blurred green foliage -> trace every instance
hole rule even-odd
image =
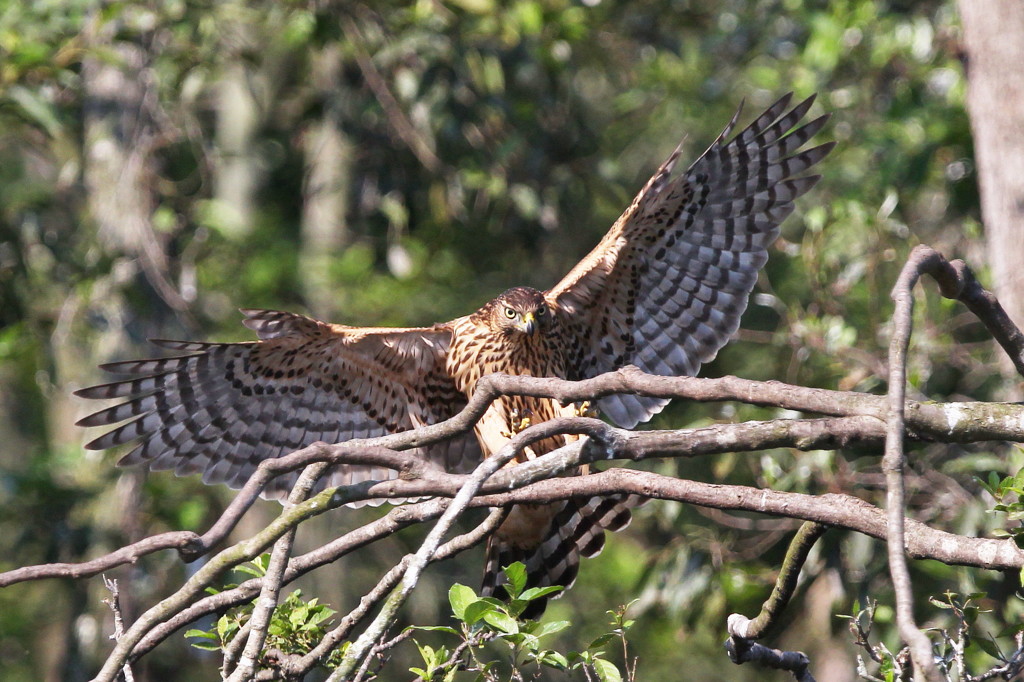
[[[788,90],[820,96],[814,110],[835,115],[822,136],[840,144],[822,166],[823,180],[785,225],[737,338],[704,372],[871,392],[884,389],[890,288],[910,247],[926,241],[950,257],[963,257],[985,277],[956,12],[950,1],[700,0],[429,0],[358,3],[45,0],[0,7],[0,540],[0,567],[85,559],[161,529],[204,527],[222,506],[227,492],[164,474],[121,473],[106,456],[83,452],[70,390],[99,378],[96,363],[146,354],[145,336],[245,340],[235,307],[280,307],[352,324],[426,324],[464,314],[514,283],[548,288],[596,243],[653,169],[681,138],[690,159],[712,141],[743,99],[748,116]],[[720,648],[726,614],[757,612],[794,524],[654,503],[641,512],[635,531],[614,539],[600,560],[585,562],[578,585],[549,612],[579,626],[557,636],[598,634],[606,610],[639,596],[631,639],[644,679],[676,679],[682,665],[705,676],[729,669],[730,679],[762,679],[763,672],[731,667]],[[7,680],[84,680],[108,647],[109,619],[98,580],[15,586],[0,592],[0,655]],[[807,567],[808,587],[783,643],[829,659],[853,650],[836,614],[888,593],[883,550],[873,540],[830,532]],[[918,307],[911,357],[912,397],[987,399],[1000,387],[989,341],[963,309],[928,292]],[[881,485],[877,452],[771,452],[655,465],[673,475],[807,492],[850,491],[876,501]],[[1021,455],[981,447],[919,447],[912,452],[911,498],[916,518],[959,532],[982,535],[1002,522],[987,514],[974,476],[1008,475],[1022,466]],[[97,187],[88,174],[112,147],[141,153],[149,211],[145,248],[131,242],[94,211]],[[982,622],[996,631],[1020,615],[1016,578],[930,564],[915,567],[922,612],[929,594],[986,592]],[[340,567],[346,577],[303,586],[343,612],[369,580],[416,540],[415,531]],[[154,556],[119,572],[129,619],[162,594],[184,573],[173,556]],[[91,96],[89,82],[103,66],[124,70],[143,94],[108,137],[98,139],[89,123],[117,113],[121,103]],[[217,679],[214,662],[193,656],[178,642],[139,667],[142,679]],[[676,404],[653,423],[661,428],[776,416],[775,411],[744,406]],[[447,585],[478,578],[461,564],[433,572],[411,609],[419,625],[443,618]],[[336,223],[315,225],[309,208],[322,197],[342,208]],[[341,187],[322,189],[311,182],[312,168],[343,169]],[[324,129],[336,139],[337,158],[319,159],[311,142]],[[249,173],[238,201],[229,182],[232,163]],[[318,528],[322,535],[364,517],[352,512]]]

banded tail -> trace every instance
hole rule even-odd
[[[482,587],[482,596],[507,597],[502,586],[506,581],[502,567],[521,561],[525,566],[527,573],[526,588],[560,585],[567,589],[572,586],[578,573],[580,557],[592,558],[601,553],[605,543],[605,531],[617,532],[627,527],[632,519],[631,509],[645,502],[647,498],[626,494],[619,494],[604,497],[576,498],[550,505],[517,505],[500,529],[488,540]],[[550,520],[540,542],[525,547],[501,531],[511,523],[516,523],[516,512],[526,517],[517,520],[521,523],[535,520],[538,512],[542,514],[547,511]],[[546,607],[547,598],[532,601],[521,617],[532,619],[540,618]],[[565,591],[554,594],[551,598],[558,598]]]

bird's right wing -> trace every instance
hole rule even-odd
[[[260,341],[243,343],[154,342],[179,354],[172,357],[106,364],[104,370],[128,377],[120,381],[83,389],[75,394],[88,399],[123,399],[121,403],[82,418],[79,426],[108,426],[130,420],[88,443],[88,449],[104,449],[131,442],[137,446],[119,462],[123,465],[147,463],[151,469],[172,469],[178,474],[202,473],[204,482],[242,486],[262,460],[279,457],[318,441],[330,443],[394,433],[441,421],[457,413],[467,402],[444,370],[451,330],[445,327],[409,329],[355,328],[329,324],[298,315],[275,311],[245,310],[245,325],[257,332]],[[418,450],[421,454],[442,464],[448,471],[466,471],[482,458],[475,437],[471,434]],[[394,478],[398,473],[385,468],[346,465],[336,468],[327,479],[331,486]],[[278,478],[268,495],[285,495],[298,474]]]
[[[786,112],[792,94],[781,98],[732,139],[728,139],[739,115],[739,110],[721,135],[685,172],[671,176],[680,152],[678,148],[653,176],[596,248],[545,295],[571,336],[569,346],[575,350],[575,378],[587,378],[631,364],[648,373],[671,376],[695,374],[702,363],[710,361],[735,332],[771,243],[777,238],[780,223],[793,211],[795,199],[812,188],[820,176],[800,175],[827,155],[835,143],[800,149],[823,127],[828,115],[800,125],[813,101],[813,96]],[[613,395],[599,400],[600,409],[621,427],[630,428],[659,412],[668,401],[629,395]]]

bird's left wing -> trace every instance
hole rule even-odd
[[[576,378],[585,378],[632,364],[649,373],[674,376],[695,374],[702,363],[712,359],[735,331],[770,245],[777,237],[780,223],[794,210],[793,201],[812,187],[821,176],[798,176],[826,156],[835,143],[800,150],[822,127],[829,117],[823,116],[797,127],[813,103],[813,96],[787,112],[791,94],[776,102],[734,138],[727,140],[739,115],[739,110],[717,140],[687,171],[673,178],[671,173],[681,151],[677,149],[652,177],[596,248],[545,296],[569,333]],[[600,409],[619,425],[628,429],[658,413],[668,400],[616,394],[599,400]]]
[[[79,420],[81,426],[110,426],[129,420],[86,445],[90,449],[105,449],[133,441],[137,445],[119,464],[147,463],[151,469],[173,469],[177,474],[202,473],[204,482],[241,487],[262,460],[278,457],[320,440],[329,443],[393,433],[444,420],[458,412],[466,402],[444,370],[451,331],[448,327],[405,329],[356,328],[328,324],[303,316],[276,311],[244,310],[246,326],[256,331],[260,341],[245,343],[154,342],[179,354],[172,357],[108,364],[103,368],[127,379],[76,391],[78,397],[124,401]],[[452,471],[465,471],[481,458],[473,433],[464,437],[418,450]],[[336,468],[326,480],[335,485],[393,478],[398,473],[385,468],[346,465]],[[268,495],[285,495],[298,474],[277,479]]]

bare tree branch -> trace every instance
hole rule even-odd
[[[104,585],[111,594],[110,598],[103,601],[110,607],[113,614],[114,630],[110,638],[116,641],[123,635],[124,625],[120,604],[120,596],[118,582],[116,579],[109,579],[104,575],[102,577]],[[125,682],[134,682],[135,678],[130,664],[126,662],[121,671]]]
[[[809,660],[805,654],[795,651],[782,651],[770,648],[747,639],[739,638],[730,638],[725,644],[730,660],[737,664],[752,662],[768,667],[792,672],[797,682],[816,682],[809,670]]]
[[[146,632],[184,608],[225,571],[257,556],[291,528],[304,520],[320,514],[327,510],[337,488],[321,493],[290,509],[286,509],[263,530],[252,537],[220,552],[194,574],[177,592],[145,612],[120,639],[96,678],[96,682],[111,682],[116,678],[117,671]]]
[[[450,420],[396,435],[332,445],[317,443],[282,458],[264,461],[215,524],[203,535],[182,531],[156,535],[87,562],[31,566],[0,573],[0,587],[25,581],[56,577],[87,577],[163,549],[176,548],[189,560],[207,553],[235,526],[271,478],[318,461],[389,466],[401,470],[402,479],[379,482],[366,482],[334,490],[318,513],[360,500],[393,497],[454,496],[465,477],[441,472],[409,454],[391,450],[381,443],[406,448],[443,439],[473,426],[465,416],[483,406],[476,396],[464,412]],[[698,429],[634,432],[617,429],[598,420],[579,418],[562,419],[538,424],[522,432],[535,440],[556,433],[581,433],[605,445],[589,444],[586,458],[570,462],[549,456],[496,474],[483,488],[484,493],[512,489],[514,481],[537,480],[582,462],[613,457],[638,461],[655,457],[689,457],[781,447],[816,449],[880,444],[885,436],[881,421],[871,416],[832,419],[786,420],[715,425]],[[999,440],[1024,442],[1024,405],[994,403],[908,404],[909,439],[934,438],[952,442]],[[533,383],[557,382],[556,390],[601,381],[600,393],[609,384],[649,379],[654,383],[678,382],[680,394],[708,400],[752,396],[750,402],[762,404],[775,386],[796,397],[782,404],[800,406],[817,390],[772,383],[762,384],[731,378],[708,380],[654,377],[629,369],[581,382],[492,375],[481,380],[482,392],[490,393],[492,385],[514,384],[513,388],[534,391]],[[861,404],[848,406],[851,412],[873,411],[883,397],[820,391],[835,396],[853,396]]]
[[[778,618],[786,608],[795,590],[800,572],[812,547],[829,527],[813,522],[804,522],[791,542],[788,549],[771,595],[764,604],[758,616],[751,620],[739,614],[729,615],[728,628],[731,637],[754,640],[762,638],[766,633],[777,625]]]
[[[549,502],[578,495],[591,496],[625,492],[714,508],[758,512],[781,517],[803,519],[855,531],[884,540],[887,524],[884,512],[861,499],[847,495],[831,494],[818,496],[681,480],[652,473],[621,469],[613,469],[583,477],[543,480],[511,492],[479,496],[471,502],[470,507],[508,506],[517,503]],[[938,530],[907,519],[907,550],[914,559],[932,558],[952,565],[966,565],[995,570],[1019,569],[1024,566],[1024,553],[1009,539],[969,538]],[[384,517],[350,533],[313,552],[294,559],[285,574],[284,585],[307,572],[392,533],[406,525],[437,518],[449,500],[434,499],[427,502],[395,508]],[[147,652],[174,631],[204,616],[250,600],[258,593],[262,579],[251,579],[233,589],[203,598],[153,629],[140,643],[132,655],[132,661]]]
[[[893,330],[889,353],[889,414],[887,422],[885,452],[882,463],[887,485],[887,550],[890,574],[894,590],[897,624],[900,635],[909,646],[914,667],[930,682],[940,682],[940,674],[934,660],[931,641],[917,626],[913,612],[913,588],[906,560],[904,523],[905,497],[904,471],[906,466],[904,450],[905,421],[906,357],[910,340],[914,304],[913,289],[929,260],[934,260],[934,252],[915,249],[902,270],[891,295],[895,303]]]
[[[597,496],[625,492],[652,498],[672,500],[723,509],[752,511],[776,516],[800,519],[855,531],[884,541],[887,536],[887,519],[883,510],[861,499],[845,494],[812,495],[741,486],[714,484],[680,479],[648,472],[616,468],[582,477],[540,481],[515,492],[481,497],[474,501],[472,506],[481,505],[494,506],[515,503],[538,503],[571,496]],[[950,565],[962,565],[995,570],[1012,570],[1024,567],[1024,552],[1010,539],[971,538],[932,528],[913,519],[906,519],[906,546],[908,554],[915,559],[934,559]]]
[[[811,522],[804,522],[791,542],[771,595],[763,605],[759,615],[752,620],[738,613],[731,614],[727,620],[727,629],[730,636],[725,643],[727,654],[734,663],[756,662],[769,667],[790,671],[799,682],[815,682],[809,670],[809,658],[801,652],[782,652],[754,643],[776,626],[778,618],[787,606],[795,590],[799,574],[813,545],[827,530],[827,526]]]
[[[938,283],[941,294],[947,298],[960,301],[980,320],[1007,354],[1019,374],[1024,376],[1024,334],[1013,322],[993,293],[983,288],[976,279],[971,269],[961,260],[948,261],[939,253],[927,245],[917,245],[911,253],[907,263],[913,263],[919,274],[928,274]]]

